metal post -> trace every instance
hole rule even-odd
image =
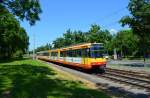
[[[117,55],[116,48],[114,48],[114,60],[117,60]]]
[[[35,60],[35,34],[33,34],[33,60]]]

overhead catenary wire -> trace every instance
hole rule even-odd
[[[128,7],[125,7],[121,8],[116,11],[104,16],[105,17],[99,18],[103,21],[104,20],[108,20],[108,18],[118,15],[118,14],[127,8]],[[116,20],[112,22],[102,26],[104,28],[106,28],[117,24],[118,22],[119,24],[119,20]]]
[[[118,14],[127,8],[128,7],[124,7],[122,8],[121,8],[113,12],[106,15],[99,19],[104,20],[108,18],[109,18]]]
[[[118,23],[120,22],[117,21],[113,21],[115,22],[112,22],[101,27],[105,28],[110,27],[117,24]]]

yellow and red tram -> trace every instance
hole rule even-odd
[[[77,67],[88,70],[94,70],[105,71],[106,63],[106,59],[103,57],[104,47],[102,43],[85,43],[83,44],[74,45],[67,47],[63,48],[55,49],[44,51],[38,52],[37,54],[37,58],[40,59],[44,60],[49,61],[60,63],[72,66]]]

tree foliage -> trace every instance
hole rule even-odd
[[[34,25],[36,21],[37,20],[41,19],[39,17],[39,13],[43,12],[41,10],[41,8],[39,2],[39,0],[0,0],[0,5],[4,7],[5,9],[9,10],[9,12],[18,17],[22,20],[25,19],[28,21],[30,21],[28,22],[32,25]]]
[[[40,3],[39,5],[39,0],[0,0],[0,58],[7,58],[11,57],[15,55],[20,55],[26,52],[28,48],[29,42],[29,38],[24,28],[21,27],[19,22],[18,19],[22,20],[27,19],[25,20],[29,21],[30,25],[34,25],[36,21],[40,19],[39,16],[39,15],[41,12]]]
[[[0,58],[5,58],[12,57],[14,53],[18,51],[22,51],[23,54],[26,50],[27,50],[29,42],[28,43],[29,37],[28,37],[26,32],[22,27],[21,28],[19,23],[13,15],[9,13],[7,9],[6,9],[2,6],[0,4],[1,13],[3,14],[0,14]]]
[[[138,40],[137,36],[133,34],[132,30],[122,30],[118,32],[114,39],[113,46],[114,44],[114,48],[117,48],[118,53],[123,56],[128,56],[133,55],[133,56],[137,54],[139,49],[138,48]]]
[[[150,52],[150,40],[149,42],[150,36],[150,1],[148,0],[130,0],[130,2],[128,6],[128,8],[131,14],[131,16],[124,16],[120,21],[122,24],[122,26],[127,25],[128,25],[132,28],[134,35],[135,33],[138,37],[140,42],[140,46],[142,51],[144,55],[145,58],[145,54],[149,52]]]
[[[124,16],[120,21],[122,24],[122,26],[127,25],[128,25],[132,28],[134,33],[141,37],[146,36],[148,35],[149,37],[150,33],[147,31],[150,31],[150,1],[148,0],[130,0],[130,2],[128,6],[128,8],[132,16]]]
[[[95,24],[91,25],[91,26],[88,32],[83,32],[79,30],[80,31],[72,31],[69,29],[65,32],[67,33],[64,33],[62,37],[60,37],[53,41],[54,47],[54,48],[58,48],[71,45],[75,44],[84,43],[90,42],[93,43],[95,42],[100,43],[104,43],[106,49],[107,51],[108,47],[107,45],[110,41],[111,39],[112,41],[112,36],[108,30],[100,30],[100,26],[99,26]]]
[[[48,44],[41,46],[36,49],[35,48],[35,52],[38,52],[51,49],[52,48],[51,44],[46,43]]]

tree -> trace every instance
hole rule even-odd
[[[35,51],[36,52],[44,51],[52,49],[52,45],[47,43],[47,44],[36,48]],[[31,53],[32,53],[32,52],[31,51]]]
[[[9,12],[18,17],[22,20],[25,19],[28,21],[30,21],[28,22],[32,25],[34,25],[36,21],[37,20],[41,19],[39,17],[39,13],[43,12],[41,10],[41,8],[39,2],[39,0],[0,0],[0,6],[2,6],[6,9],[10,11]],[[0,12],[1,14],[1,10],[0,8]]]
[[[88,41],[87,34],[86,32],[79,31],[75,31],[74,30],[73,35],[74,44],[83,43],[87,42]]]
[[[81,43],[89,42],[94,43],[92,42],[104,43],[105,49],[108,50],[108,44],[112,38],[112,36],[108,30],[100,30],[100,26],[99,25],[93,24],[92,26],[91,24],[90,30],[87,32],[83,32],[79,30],[80,31],[71,31],[69,28],[66,32],[66,33],[63,34],[63,37],[57,38],[57,39],[53,41],[54,47],[54,48],[58,48],[71,45]]]
[[[65,46],[65,42],[66,42],[68,41],[61,37],[59,38],[57,38],[57,39],[53,41],[54,48],[60,48]]]
[[[13,15],[8,12],[9,11],[4,8],[4,7],[0,5],[1,13],[3,14],[0,14],[0,58],[5,58],[12,57],[15,52],[19,50],[23,52],[24,53],[28,47],[29,42],[28,41],[29,39],[26,32],[23,28],[20,27],[19,23]]]
[[[89,31],[91,33],[96,33],[100,30],[100,26],[96,24],[92,24]]]
[[[37,19],[38,21],[39,19],[39,13],[41,13],[41,10],[40,5],[38,0],[0,0],[0,58],[7,58],[12,57],[15,53],[19,54],[19,55],[24,53],[27,51],[29,43],[29,38],[25,30],[21,27],[19,22],[17,18],[19,18],[20,20],[27,19],[25,20],[29,21],[30,25],[34,25]]]
[[[60,37],[53,41],[54,47],[54,48],[58,48],[71,45],[80,43],[87,42],[87,40],[86,33],[85,33],[81,31],[71,31],[70,29],[66,31],[67,32],[63,34],[63,37]]]
[[[17,45],[19,45],[20,50],[24,53],[26,53],[28,49],[29,42],[29,38],[24,28],[20,27],[19,33],[18,34],[18,38]]]
[[[137,36],[133,34],[132,30],[122,30],[118,32],[114,39],[113,45],[116,46],[113,48],[117,48],[117,51],[120,52],[121,57],[124,56],[134,55],[139,52],[137,51],[139,50],[138,47],[138,40]]]
[[[66,32],[66,33],[63,34],[64,40],[65,38],[64,46],[68,46],[75,43],[73,39],[74,37],[73,38],[73,33],[69,28]]]
[[[108,54],[108,51],[112,51],[112,49],[108,49],[111,47],[109,46],[111,39],[112,41],[112,36],[108,30],[101,30],[99,25],[93,24],[92,24],[88,33],[87,32],[88,40],[88,41],[94,43],[95,42],[99,43],[103,43],[104,45],[104,47]]]
[[[102,31],[98,32],[97,37],[97,42],[99,43],[103,43],[104,45],[104,47],[108,54],[109,53],[112,51],[112,47],[109,46],[113,37],[108,30],[100,30]]]
[[[98,37],[97,34],[99,31],[100,33],[100,26],[96,25],[97,24],[92,24],[88,33],[88,36],[89,42],[93,42],[91,43],[97,42],[97,38],[98,40],[97,36]]]
[[[150,1],[148,0],[130,0],[130,2],[128,6],[128,8],[132,16],[127,16],[123,17],[120,21],[121,24],[122,22],[122,26],[127,25],[128,25],[133,29],[133,33],[137,35],[141,44],[140,45],[142,52],[144,56],[144,62],[145,60],[146,51],[148,53],[150,46],[150,40],[149,42],[150,36],[150,12],[149,14],[150,10]]]

